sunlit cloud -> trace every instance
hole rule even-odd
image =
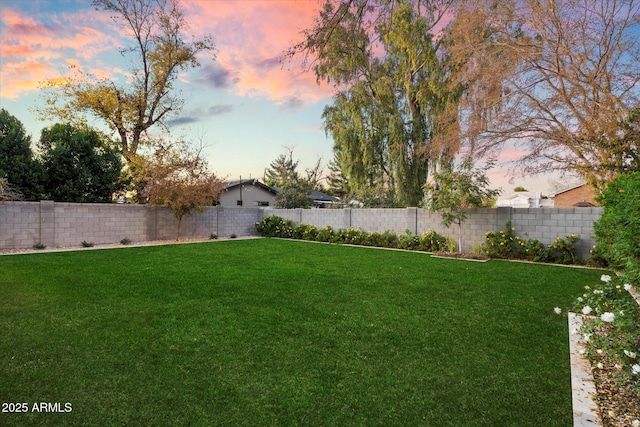
[[[48,21],[39,21],[40,17],[34,17],[22,11],[9,8],[3,8],[1,17],[0,52],[2,63],[0,70],[0,78],[2,85],[0,96],[15,99],[27,92],[38,89],[41,83],[60,80],[70,64],[74,64],[80,68],[86,68],[92,73],[106,75],[119,69],[116,67],[98,67],[92,63],[98,55],[111,49],[116,40],[113,35],[97,29],[105,27],[105,15],[98,13],[91,14],[81,13],[64,14],[42,17]]]
[[[314,74],[303,69],[297,64],[280,62],[287,49],[300,39],[302,30],[311,25],[318,10],[318,3],[314,1],[245,1],[229,2],[200,0],[183,2],[187,12],[192,31],[201,36],[208,34],[212,36],[218,51],[217,60],[218,68],[209,68],[209,70],[227,71],[230,75],[209,74],[209,81],[215,84],[220,77],[229,77],[222,82],[231,84],[225,87],[240,96],[264,97],[275,102],[283,108],[298,108],[331,96],[333,90],[326,85],[318,86]]]

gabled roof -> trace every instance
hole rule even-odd
[[[564,193],[581,187],[586,185],[586,183],[580,183],[582,184],[575,185],[571,187],[563,189],[549,195],[550,198],[553,198],[558,195]]]
[[[277,191],[276,189],[265,184],[261,182],[257,179],[249,179],[239,181],[241,180],[232,181],[228,182],[224,190],[224,191],[228,191],[235,188],[242,186],[251,185],[263,189],[276,195]]]
[[[335,197],[319,191],[312,191],[307,194],[308,199],[309,198],[318,201],[334,202],[338,200],[340,200],[339,199]]]

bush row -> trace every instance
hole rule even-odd
[[[367,232],[359,228],[340,228],[335,230],[330,226],[319,228],[313,225],[303,223],[296,225],[290,220],[274,215],[265,218],[261,221],[255,224],[257,232],[264,237],[273,237],[290,238],[313,241],[391,248],[395,248],[429,252],[452,252],[455,248],[455,243],[450,239],[440,235],[430,230],[421,236],[412,234],[407,230],[405,234],[399,236],[389,230],[382,233],[374,232]]]
[[[520,237],[515,235],[515,230],[509,220],[504,231],[486,233],[485,242],[481,246],[481,252],[485,255],[491,258],[510,259],[521,259],[539,262],[545,262],[565,264],[574,264],[584,262],[575,255],[576,245],[579,240],[579,236],[574,234],[564,237],[558,237],[552,244],[546,245],[535,238],[526,240]]]

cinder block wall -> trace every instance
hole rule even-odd
[[[139,241],[176,239],[178,222],[171,210],[164,208],[152,209],[145,205],[90,204],[42,202],[6,202],[0,206],[0,249],[26,248],[38,243],[51,247],[79,246],[82,240],[98,244],[119,242],[123,238]],[[440,216],[419,208],[393,209],[295,209],[225,208],[218,206],[182,219],[180,238],[207,238],[213,233],[221,237],[232,235],[256,235],[255,223],[270,215],[277,215],[297,223],[313,224],[320,228],[329,225],[335,229],[357,227],[369,232],[382,232],[389,230],[401,235],[407,230],[414,234],[422,234],[430,229],[457,241],[458,228],[455,224],[448,228],[442,227]],[[516,209],[505,207],[490,209],[469,209],[462,227],[463,250],[471,251],[476,243],[483,242],[487,232],[504,230],[507,221],[511,221],[517,235],[525,239],[535,238],[548,245],[558,237],[579,234],[578,254],[582,257],[589,257],[589,251],[594,244],[593,223],[601,216],[602,208],[560,208]]]
[[[82,241],[98,244],[115,243],[127,238],[134,242],[176,239],[178,231],[178,221],[173,212],[165,208],[152,209],[146,205],[55,203],[51,201],[39,202],[7,202],[0,205],[0,249],[28,248],[38,243],[42,243],[48,247],[67,247],[80,246]],[[259,208],[233,208],[210,207],[205,212],[184,217],[180,226],[180,239],[206,238],[213,234],[223,237],[235,234],[239,236],[256,234],[254,223],[263,219],[263,211]]]
[[[504,230],[507,222],[511,221],[517,235],[524,239],[537,239],[546,244],[552,243],[556,238],[576,234],[581,237],[577,247],[578,256],[585,258],[589,256],[589,251],[595,243],[592,224],[601,216],[602,208],[541,208],[519,209],[502,207],[488,209],[475,208],[467,210],[467,218],[462,225],[462,236],[463,250],[471,251],[475,244],[484,242],[486,233]],[[297,223],[301,222],[315,225],[320,228],[329,225],[335,229],[341,228],[358,227],[366,231],[383,232],[389,229],[397,234],[404,234],[407,229],[413,234],[422,234],[430,230],[458,241],[458,226],[453,223],[449,229],[441,225],[441,217],[438,213],[430,214],[427,209],[407,208],[398,209],[266,209],[263,216],[277,215]]]

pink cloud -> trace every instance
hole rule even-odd
[[[0,79],[2,83],[1,96],[14,99],[29,91],[37,89],[42,82],[59,79],[70,61],[75,61],[82,69],[82,64],[86,65],[107,49],[111,49],[115,40],[113,36],[96,28],[105,28],[99,21],[105,19],[98,13],[88,15],[80,12],[55,16],[46,23],[19,10],[6,8],[2,10],[2,31],[0,39],[0,55],[2,59],[2,66],[0,70]]]
[[[314,74],[302,69],[298,63],[279,63],[283,54],[292,44],[301,39],[300,31],[311,25],[318,10],[318,3],[309,1],[214,2],[206,1],[183,1],[193,31],[200,35],[211,34],[218,50],[217,62],[219,67],[234,77],[233,89],[238,95],[268,97],[284,107],[291,104],[294,99],[303,103],[312,102],[331,96],[332,91],[329,87],[317,85]]]

